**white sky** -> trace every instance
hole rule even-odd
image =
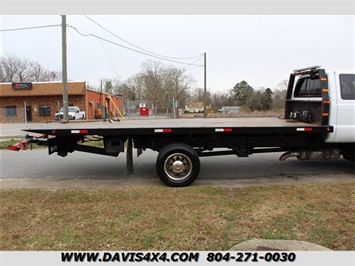
[[[278,83],[287,78],[293,69],[314,65],[319,65],[328,69],[354,69],[354,16],[336,15],[294,15],[290,16],[282,15],[136,15],[95,16],[88,16],[110,31],[127,41],[146,50],[159,54],[172,57],[188,57],[202,55],[205,51],[207,55],[207,87],[212,91],[227,91],[240,81],[245,80],[254,88],[263,87],[276,88]],[[98,85],[101,78],[119,78],[124,80],[139,72],[143,63],[150,59],[181,68],[186,66],[149,57],[91,37],[83,37],[70,27],[67,33],[68,69],[68,78],[72,80],[86,80],[92,85]],[[36,61],[49,70],[61,71],[61,26],[42,29],[0,32],[2,55],[8,53]],[[62,22],[60,15],[40,16],[28,15],[14,16],[2,15],[0,24],[0,29],[8,29],[58,24]],[[87,34],[91,33],[125,46],[130,46],[104,31],[83,15],[67,15],[67,24],[77,28],[81,32]],[[203,87],[203,67],[190,67],[185,69],[196,81],[195,87]],[[178,60],[190,63],[196,59]],[[203,57],[196,64],[203,65]]]

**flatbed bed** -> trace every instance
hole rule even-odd
[[[151,119],[147,118],[134,120],[125,119],[121,121],[117,121],[50,123],[44,124],[38,127],[25,129],[25,131],[42,134],[43,137],[27,136],[28,141],[48,146],[49,154],[56,153],[61,156],[66,156],[70,153],[76,151],[112,156],[118,156],[121,152],[126,152],[127,173],[133,173],[133,146],[137,151],[138,156],[146,149],[158,151],[157,163],[156,167],[158,175],[164,183],[170,186],[185,186],[191,184],[197,178],[200,168],[199,157],[226,155],[236,155],[240,157],[247,157],[254,153],[278,152],[283,151],[291,152],[296,151],[301,147],[316,149],[324,146],[324,142],[328,133],[333,131],[333,127],[277,118],[269,117],[265,118],[213,118],[173,119]],[[86,141],[103,140],[103,147],[95,147],[85,144]]]
[[[110,123],[101,121],[87,122],[48,123],[35,128],[23,129],[25,131],[49,135],[56,135],[61,136],[74,134],[80,130],[86,134],[93,135],[113,135],[130,134],[134,135],[162,133],[183,134],[191,133],[200,134],[220,132],[229,133],[258,133],[262,131],[267,132],[289,132],[302,131],[306,128],[318,133],[331,131],[331,127],[278,118],[272,117],[250,117],[246,118],[209,118],[159,119],[148,118],[136,119],[125,119],[118,122],[114,121]],[[221,129],[227,129],[225,132]]]
[[[86,122],[48,123],[38,127],[24,130],[42,135],[27,136],[25,141],[11,147],[12,150],[18,150],[24,147],[27,142],[48,146],[49,154],[56,153],[63,157],[75,151],[91,153],[109,156],[117,156],[122,153],[126,153],[126,166],[128,174],[133,172],[133,148],[137,150],[138,157],[145,149],[157,150],[156,170],[159,177],[166,185],[178,187],[187,186],[193,183],[198,176],[200,169],[200,157],[212,156],[233,155],[244,157],[257,153],[284,152],[279,159],[284,160],[290,157],[295,157],[300,160],[337,159],[342,155],[345,159],[354,162],[355,147],[354,142],[354,122],[350,115],[354,113],[355,79],[354,73],[328,72],[316,66],[298,69],[291,73],[286,93],[284,119],[272,117],[220,118],[166,119],[157,119],[145,118],[134,120],[127,119],[117,122]],[[102,140],[102,147],[94,147],[84,142]]]

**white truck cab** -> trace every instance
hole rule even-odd
[[[331,101],[330,108],[330,116],[329,123],[334,126],[334,132],[329,135],[327,140],[328,142],[345,143],[350,142],[355,143],[355,74],[350,72],[344,71],[330,71],[332,72],[327,72],[328,82],[330,90]]]
[[[304,68],[295,70],[290,76],[286,100],[285,118],[297,120],[308,123],[331,126],[332,130],[328,135],[324,142],[338,144],[342,151],[354,158],[355,128],[355,75],[354,71],[327,71],[317,66]]]

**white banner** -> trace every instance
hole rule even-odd
[[[47,251],[29,251],[25,252],[17,251],[0,251],[0,266],[23,266],[34,265],[38,266],[43,265],[49,266],[78,265],[85,265],[89,266],[98,265],[116,265],[120,264],[131,265],[155,265],[158,263],[160,265],[269,265],[274,265],[313,266],[317,265],[328,266],[355,266],[355,251],[346,251],[342,252],[330,251],[325,252],[321,251],[297,251],[293,252],[275,251],[245,251],[241,252],[235,251],[180,251],[176,252],[172,251],[77,251]]]

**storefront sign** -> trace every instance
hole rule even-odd
[[[12,83],[12,89],[15,90],[28,90],[32,89],[32,83]]]

